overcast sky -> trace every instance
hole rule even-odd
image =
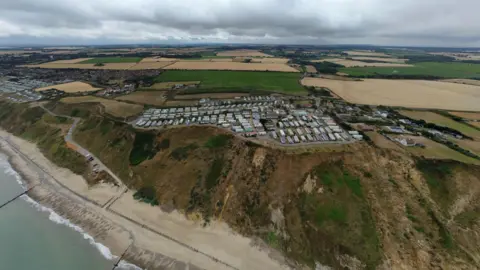
[[[123,0],[119,1],[105,0],[0,0],[0,44],[74,44],[179,43],[198,42],[233,43],[329,44],[416,45],[441,46],[480,46],[480,0],[217,0]]]

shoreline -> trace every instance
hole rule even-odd
[[[27,195],[41,205],[51,209],[60,216],[75,224],[94,239],[94,241],[108,248],[113,256],[122,257],[122,264],[128,262],[145,269],[290,269],[280,254],[265,247],[254,240],[236,234],[224,223],[215,223],[208,228],[202,228],[179,213],[166,213],[155,207],[135,201],[132,196],[132,191],[125,192],[109,185],[88,187],[84,179],[68,170],[58,167],[45,158],[38,148],[32,143],[12,135],[0,129],[0,144],[3,153],[9,157],[9,162],[13,168],[29,186],[36,185]],[[106,203],[113,197],[118,198],[110,206]]]
[[[42,191],[34,190],[42,187],[40,182],[27,173],[25,167],[21,167],[16,158],[15,154],[5,150],[3,143],[0,148],[0,153],[7,157],[7,161],[10,168],[15,176],[17,183],[25,190],[32,185],[39,184],[39,186],[35,186],[32,190],[25,194],[20,196],[21,199],[40,212],[44,212],[49,214],[49,220],[54,223],[66,226],[81,234],[85,240],[87,240],[104,258],[112,263],[112,269],[117,262],[119,269],[128,269],[143,270],[140,267],[132,263],[122,260],[118,261],[120,257],[113,254],[110,247],[108,247],[101,243],[86,230],[83,227],[79,226],[79,222],[72,221],[72,219],[68,218],[68,211],[62,211],[59,213],[60,208],[57,206],[50,208],[49,201],[53,204],[56,203],[45,197],[45,190]],[[65,201],[61,203],[69,203]]]

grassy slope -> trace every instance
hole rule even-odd
[[[101,57],[97,58],[94,58],[80,62],[80,64],[87,64],[106,63],[137,63],[141,61],[143,59],[140,57]]]
[[[307,91],[299,83],[300,75],[296,73],[272,72],[257,72],[235,71],[166,71],[157,77],[156,82],[185,81],[201,81],[200,89],[248,90],[263,90],[295,94],[304,93]]]
[[[414,67],[359,67],[343,68],[338,71],[354,76],[380,74],[388,75],[392,74],[403,75],[426,75],[437,76],[447,78],[476,78],[480,77],[480,64],[458,63],[447,63],[425,62],[414,64]]]
[[[87,164],[84,158],[74,151],[67,148],[63,137],[64,135],[62,130],[67,130],[70,124],[65,118],[55,118],[48,115],[40,107],[30,108],[26,105],[21,105],[13,106],[10,104],[0,104],[0,127],[14,134],[30,141],[35,142],[46,157],[59,166],[68,168],[74,172],[81,175],[87,171]]]
[[[347,153],[324,153],[295,155],[272,149],[267,150],[262,164],[254,166],[252,162],[258,151],[257,146],[223,136],[219,129],[194,127],[164,131],[157,135],[153,148],[151,138],[144,137],[136,143],[135,131],[125,126],[90,118],[83,124],[86,128],[75,134],[76,138],[86,144],[90,150],[101,157],[109,167],[118,172],[128,185],[137,189],[156,190],[157,201],[162,205],[184,210],[188,213],[200,213],[206,222],[222,214],[222,219],[242,234],[257,236],[297,261],[310,265],[318,262],[338,268],[342,268],[336,254],[347,254],[357,258],[370,269],[377,267],[384,256],[392,256],[391,252],[407,253],[404,263],[412,268],[422,268],[418,261],[406,251],[422,249],[416,244],[421,240],[440,257],[454,255],[457,260],[465,257],[456,247],[457,241],[461,242],[464,236],[452,233],[444,224],[444,220],[450,217],[447,210],[466,190],[452,190],[435,184],[436,171],[431,171],[432,164],[421,164],[418,175],[425,174],[425,180],[411,177],[407,172],[413,165],[402,165],[406,158],[391,158],[385,152],[377,153],[370,148],[360,149]],[[479,215],[473,214],[478,204],[473,202],[469,207],[454,217],[464,224],[474,224]],[[442,211],[436,212],[436,205],[430,205],[428,195],[414,188],[420,182],[431,190],[433,199]],[[314,178],[316,187],[310,193],[303,190],[303,184],[308,175]],[[284,219],[283,223],[271,223],[271,209],[279,209]],[[465,176],[454,180],[461,181],[475,177],[476,172],[469,172],[471,166],[460,167]],[[128,164],[132,148],[135,153],[135,159],[143,155],[145,160],[137,165]],[[153,156],[145,148],[146,144],[157,153]],[[224,208],[224,199],[228,192],[231,196]],[[476,186],[480,183],[478,179],[470,184]],[[470,248],[469,243],[461,243]]]
[[[391,152],[360,145],[354,146],[349,152],[331,153],[289,154],[279,150],[265,149],[224,135],[220,129],[195,127],[167,130],[157,135],[153,143],[157,154],[152,157],[150,152],[142,152],[147,158],[137,166],[131,166],[129,159],[133,148],[151,146],[150,136],[135,143],[135,131],[123,124],[82,112],[85,119],[75,136],[78,141],[97,155],[130,186],[136,188],[155,188],[158,203],[192,213],[201,213],[205,220],[218,217],[222,212],[222,219],[237,231],[247,235],[258,236],[293,259],[312,266],[316,261],[338,269],[343,268],[338,255],[348,255],[356,258],[369,269],[373,269],[380,264],[382,259],[392,259],[392,263],[411,269],[429,268],[433,262],[449,269],[457,268],[472,269],[473,264],[461,250],[465,249],[478,256],[478,241],[469,241],[479,232],[477,211],[480,205],[476,190],[480,190],[480,167],[455,163],[417,163],[395,151]],[[38,124],[63,122],[62,119],[44,119],[41,111],[26,109],[25,105],[18,110],[3,104],[0,108],[0,125],[17,134],[54,137],[43,128],[34,128]],[[57,156],[65,159],[61,166],[70,166],[70,156],[54,150],[46,155],[54,160]],[[418,252],[433,252],[436,258],[417,260]],[[308,177],[313,178],[314,187],[310,193],[304,189],[304,183]],[[47,139],[36,141],[41,145],[58,146]],[[273,209],[279,210],[280,220],[273,223]],[[465,199],[471,200],[462,207],[455,203]],[[76,109],[64,107],[55,109],[69,111],[72,115]],[[342,261],[353,267],[354,263],[344,256]],[[224,202],[226,193],[230,194],[228,202]],[[459,225],[471,230],[458,230]],[[258,162],[258,156],[263,156],[262,162]],[[449,210],[456,205],[454,214]]]

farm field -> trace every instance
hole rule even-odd
[[[469,122],[470,125],[480,128],[480,122],[475,122],[471,121],[473,122]]]
[[[446,79],[441,81],[448,82],[463,84],[472,85],[480,86],[480,80],[466,79]]]
[[[254,50],[228,50],[230,51],[225,51],[219,52],[215,55],[220,56],[224,56],[243,57],[249,57],[247,56],[254,57],[271,57],[273,56]]]
[[[172,62],[180,60],[175,58],[155,57],[146,57],[141,60],[140,63],[144,63],[159,62]]]
[[[480,77],[480,64],[460,63],[453,63],[447,62],[443,63],[433,62],[420,62],[422,63],[417,63],[413,66],[409,67],[349,67],[339,69],[340,72],[353,76],[360,76],[380,74],[385,75],[415,75],[434,76],[444,78],[471,78]]]
[[[59,60],[51,62],[48,63],[50,64],[74,64],[78,63],[92,59],[93,58],[76,58],[78,59],[63,60]]]
[[[399,145],[386,138],[382,135],[374,131],[365,132],[365,134],[373,141],[375,145],[381,148],[388,149],[396,150],[400,150],[402,148]]]
[[[413,119],[421,120],[443,126],[451,128],[459,131],[468,136],[480,141],[480,131],[461,123],[460,123],[442,115],[433,112],[425,111],[418,111],[400,110],[399,113]]]
[[[165,97],[166,93],[165,91],[137,91],[130,94],[118,97],[116,100],[125,101],[129,101],[142,104],[147,104],[151,105],[160,106],[164,104],[166,99]]]
[[[344,51],[350,56],[359,56],[376,57],[391,57],[391,56],[384,53],[381,53],[369,51],[355,50],[357,51]]]
[[[198,100],[169,100],[164,103],[164,106],[174,107],[177,106],[194,106],[198,105]]]
[[[416,142],[425,145],[425,148],[417,147],[402,147],[413,155],[427,158],[436,159],[451,159],[466,163],[476,164],[480,164],[480,161],[462,154],[462,153],[456,151],[444,145],[431,140],[422,136],[402,136],[404,137],[413,139]]]
[[[129,68],[129,70],[137,70],[154,69],[160,69],[165,67],[174,63],[175,62],[141,62],[139,63],[134,65]]]
[[[136,63],[141,61],[143,59],[140,57],[100,57],[96,58],[93,58],[80,62],[82,64],[87,64],[106,63]]]
[[[89,84],[82,82],[75,81],[77,82],[73,82],[61,84],[40,88],[35,89],[35,91],[42,91],[51,89],[55,89],[63,91],[67,93],[87,92],[101,90],[101,88],[95,88],[93,87]]]
[[[480,156],[480,141],[462,140],[456,139],[451,140],[462,148],[468,150],[473,153],[479,156]]]
[[[277,58],[271,57],[267,57],[265,58],[251,58],[251,62],[254,63],[272,63],[281,64],[285,64],[290,60],[286,58]],[[233,59],[236,60],[237,58]],[[239,59],[243,60],[242,58]]]
[[[390,58],[372,57],[351,57],[352,59],[360,61],[367,60],[380,62],[393,63],[404,63],[408,60],[406,59]]]
[[[431,53],[429,54],[436,55],[440,55],[452,57],[456,59],[457,60],[465,60],[476,61],[480,60],[480,54],[476,53],[461,53],[455,52],[457,53],[439,52],[441,53]]]
[[[324,87],[328,88],[336,94],[347,101],[352,103],[372,105],[401,106],[400,107],[422,108],[452,110],[465,111],[480,111],[480,87],[476,86],[425,80],[395,80],[373,79],[366,79],[362,81],[352,81],[334,80],[319,78],[304,78],[301,83],[307,86]]]
[[[97,97],[89,96],[83,96],[81,97],[69,97],[63,98],[59,101],[66,104],[87,103],[99,103],[105,108],[105,112],[110,114],[116,117],[120,117],[121,118],[133,116],[138,114],[143,111],[143,106],[135,104],[131,104],[123,102],[107,99]]]
[[[300,75],[296,73],[268,72],[229,71],[168,71],[159,75],[156,79],[157,82],[172,82],[195,81],[201,81],[199,90],[210,90],[220,92],[234,92],[238,90],[248,91],[253,90],[261,90],[291,94],[306,94],[307,92],[305,88],[299,84]]]
[[[480,120],[480,112],[478,113],[459,112],[449,112],[449,114],[466,119],[475,120]]]
[[[248,95],[250,94],[242,93],[207,93],[203,94],[197,94],[177,95],[175,96],[175,100],[186,100],[207,98],[216,99],[232,99],[236,97],[250,96]]]
[[[57,69],[102,69],[121,70],[125,70],[130,68],[137,64],[135,63],[109,63],[105,64],[102,66],[95,66],[95,64],[61,64],[43,63],[45,64],[33,65],[26,65],[22,67],[35,68]]]
[[[413,65],[401,63],[387,63],[385,62],[373,63],[358,61],[339,58],[326,58],[328,59],[316,60],[312,61],[315,62],[329,62],[334,63],[345,66],[346,67],[413,67]]]
[[[311,65],[306,65],[305,68],[307,72],[312,73],[316,73],[317,71],[315,67]]]
[[[228,62],[220,62],[198,61],[182,61],[180,62],[176,62],[171,65],[165,67],[164,69],[183,70],[229,70],[252,71],[267,71],[290,72],[298,72],[297,70],[287,65],[283,64],[274,64],[252,63]]]
[[[156,83],[149,87],[144,88],[142,89],[149,90],[169,90],[173,88],[176,84],[191,85],[196,85],[200,84],[200,81],[177,81],[173,82],[166,82]]]

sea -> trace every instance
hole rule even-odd
[[[11,270],[115,270],[135,270],[140,268],[122,261],[118,267],[113,267],[118,258],[112,255],[109,249],[97,242],[79,227],[58,215],[53,210],[39,204],[28,196],[23,195],[0,209],[0,269]],[[0,206],[22,192],[25,186],[21,177],[8,162],[8,157],[0,152]]]

